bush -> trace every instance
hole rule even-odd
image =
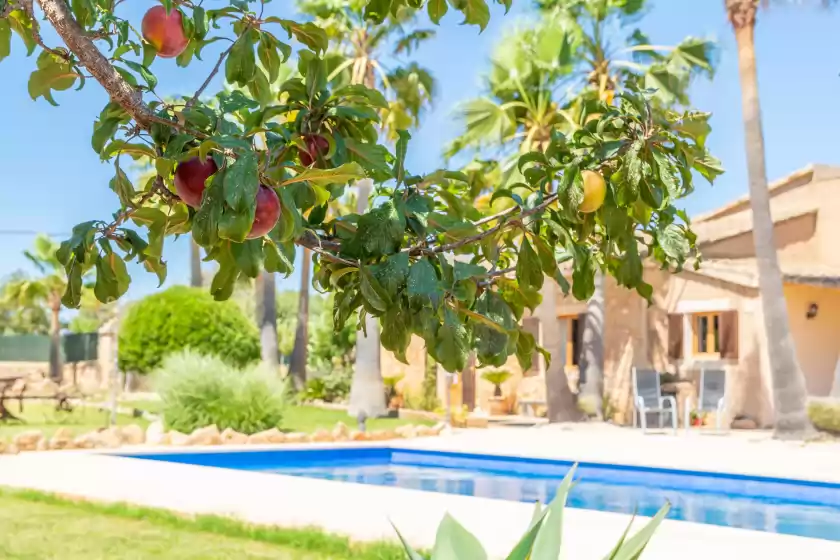
[[[840,434],[840,400],[829,399],[823,400],[814,400],[808,403],[808,414],[811,421],[817,429],[836,434]]]
[[[545,509],[538,503],[533,519],[527,531],[507,557],[508,560],[547,559],[556,559],[561,556],[563,510],[564,510],[576,466],[570,469],[559,488],[555,498]],[[452,517],[446,514],[440,524],[436,534],[436,539],[430,560],[488,558],[487,554],[479,541]],[[656,530],[669,511],[670,505],[666,503],[659,511],[642,529],[628,538],[629,525],[604,560],[635,559],[639,558]],[[410,559],[422,559],[427,558],[413,550],[398,531],[396,531]]]
[[[249,434],[280,426],[287,400],[286,384],[273,373],[259,366],[253,366],[240,370],[216,357],[208,357],[186,351],[168,356],[160,369],[155,372],[155,387],[162,398],[162,413],[166,427],[186,433],[211,424],[216,424],[220,430],[230,428],[243,433]]]
[[[178,286],[147,297],[131,306],[121,325],[119,336],[119,366],[125,372],[148,373],[158,367],[167,355],[188,349],[200,354],[221,357],[233,365],[242,367],[260,358],[259,336],[255,326],[233,302],[217,302],[203,289]]]
[[[350,392],[352,380],[352,367],[335,366],[330,372],[307,380],[306,386],[301,397],[306,401],[317,400],[321,400],[325,402],[332,402],[345,401],[348,397]],[[326,364],[320,364],[324,369]]]

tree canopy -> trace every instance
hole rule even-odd
[[[56,254],[68,277],[63,303],[71,308],[80,306],[83,275],[93,270],[97,298],[106,303],[124,295],[130,283],[125,262],[134,259],[165,280],[164,241],[167,236],[190,234],[219,267],[209,289],[216,299],[229,298],[239,277],[255,277],[263,270],[290,274],[296,247],[309,247],[315,254],[314,282],[321,290],[333,292],[335,326],[376,316],[382,327],[381,344],[403,360],[412,334],[422,336],[431,355],[449,371],[463,370],[469,350],[475,350],[480,363],[498,365],[514,353],[527,368],[537,341],[517,324],[526,309],[535,309],[547,275],[580,300],[591,296],[597,270],[650,299],[652,287],[643,280],[643,257],[678,271],[693,254],[695,238],[686,215],[674,205],[694,188],[694,171],[711,182],[722,170],[706,149],[708,113],[656,109],[658,91],[629,79],[614,97],[595,99],[580,111],[575,129],[566,134],[553,129],[538,149],[519,155],[516,165],[523,178],[517,189],[496,189],[493,197],[508,197],[514,204],[499,213],[481,212],[469,203],[475,175],[452,170],[412,171],[405,166],[410,134],[398,129],[394,145],[380,144],[381,121],[391,104],[381,92],[358,83],[342,84],[328,81],[329,34],[316,23],[264,15],[264,2],[234,0],[212,10],[190,0],[163,2],[166,26],[175,21],[182,35],[159,37],[120,16],[120,5],[109,0],[36,0],[63,45],[45,45],[32,0],[6,0],[0,19],[0,60],[9,53],[13,31],[29,54],[37,55],[29,83],[30,97],[55,104],[70,87],[84,87],[91,76],[111,97],[93,126],[91,146],[101,159],[114,162],[114,176],[109,185],[120,205],[111,220],[95,219],[78,225]],[[175,55],[171,40],[182,43],[176,61],[181,67],[195,64],[208,46],[219,41],[225,45],[201,87],[184,102],[164,102],[155,95],[159,83],[151,67],[158,57]],[[434,23],[459,11],[465,23],[484,29],[491,15],[486,0],[359,0],[364,19],[378,24],[406,10],[424,9]],[[366,177],[376,184],[369,212],[337,216],[327,212],[350,185]],[[181,201],[176,173],[188,162],[205,163],[209,173],[195,208]],[[130,157],[154,160],[155,177],[135,185],[122,168]],[[220,91],[208,102],[204,94],[216,74],[223,71],[227,82],[240,88]],[[280,66],[294,55],[299,75],[277,84]],[[274,196],[279,203],[275,216],[257,207]],[[602,189],[602,205],[585,198],[593,185]],[[254,236],[269,220],[270,232]],[[495,0],[509,9],[512,0]]]

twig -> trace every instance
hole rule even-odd
[[[33,0],[19,0],[18,4],[23,12],[27,13],[32,25],[32,34],[35,41],[39,46],[46,51],[67,61],[71,59],[69,53],[64,50],[58,50],[47,46],[44,42],[40,32],[40,24],[35,14],[33,4]]]
[[[226,50],[221,53],[214,67],[206,79],[194,94],[190,100],[186,103],[185,108],[189,109],[193,106],[200,96],[209,85],[212,80],[218,72],[223,62],[235,45],[238,40],[238,38]]]

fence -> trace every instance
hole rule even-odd
[[[49,362],[50,350],[50,337],[46,335],[6,335],[0,337],[0,362]],[[69,363],[98,360],[98,333],[74,333],[61,336],[61,355],[63,363]]]

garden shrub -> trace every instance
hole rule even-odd
[[[833,399],[813,400],[808,404],[808,414],[812,423],[817,429],[836,434],[840,434],[840,400]]]
[[[217,302],[204,289],[175,286],[165,291],[148,296],[130,307],[120,327],[118,352],[120,369],[127,372],[148,373],[158,367],[167,355],[187,349],[206,355],[220,356],[234,366],[242,367],[259,359],[260,349],[258,332],[256,327],[233,302]]]
[[[305,388],[300,397],[305,401],[320,400],[326,402],[341,402],[346,401],[349,396],[352,380],[352,367],[338,366],[332,366],[332,370],[327,373],[318,373],[326,370],[329,365],[319,362],[316,366],[316,370],[313,377],[308,380]]]
[[[286,383],[278,378],[275,373],[260,366],[250,366],[240,370],[217,357],[204,356],[188,351],[167,356],[154,376],[155,387],[162,400],[162,413],[166,428],[188,433],[198,428],[214,424],[221,430],[230,428],[243,433],[250,434],[280,426],[287,400]]]

